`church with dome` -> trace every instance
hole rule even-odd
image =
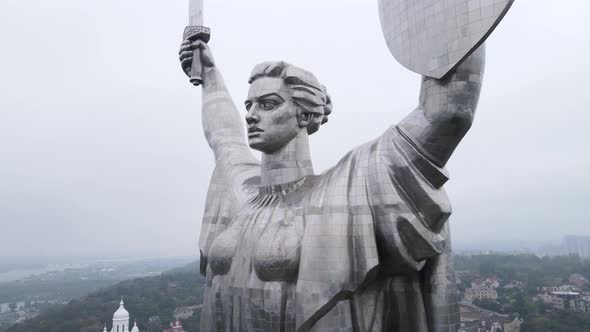
[[[110,331],[107,330],[106,323],[103,332],[141,332],[137,326],[137,322],[135,322],[133,327],[129,331],[130,325],[130,319],[129,312],[125,309],[123,299],[121,299],[120,305],[116,312],[113,315],[112,323],[112,327]]]

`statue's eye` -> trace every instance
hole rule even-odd
[[[274,109],[277,105],[278,104],[274,101],[270,100],[263,100],[265,101],[261,101],[259,104],[261,108],[261,109],[266,110],[270,110]]]

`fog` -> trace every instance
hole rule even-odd
[[[190,85],[180,68],[176,54],[187,22],[187,1],[123,0],[2,0],[0,10],[0,260],[84,257],[184,256],[195,254],[206,192],[214,162],[202,132],[200,116],[200,89]],[[446,187],[455,211],[450,220],[455,244],[510,240],[557,242],[564,234],[590,234],[586,207],[590,191],[590,97],[588,80],[590,76],[589,1],[518,0],[488,41],[486,76],[475,123],[447,166],[452,177]],[[267,60],[285,60],[314,72],[332,95],[334,110],[329,123],[310,139],[316,174],[332,166],[352,148],[376,137],[416,107],[420,77],[399,65],[389,53],[381,33],[376,0],[337,1],[211,0],[205,2],[205,21],[213,29],[210,45],[238,106],[246,97],[248,73],[255,64]]]

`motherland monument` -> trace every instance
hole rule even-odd
[[[418,107],[376,139],[353,149],[334,166],[321,174],[314,174],[307,138],[326,124],[332,111],[331,99],[326,88],[311,72],[284,62],[267,62],[256,65],[250,75],[245,117],[237,110],[207,43],[211,32],[202,24],[203,0],[190,0],[190,23],[180,50],[181,66],[193,85],[202,86],[202,117],[205,136],[215,156],[216,164],[207,195],[199,242],[201,253],[201,271],[207,279],[200,331],[352,331],[453,332],[459,329],[459,317],[447,219],[451,213],[451,206],[443,187],[448,178],[445,164],[472,124],[480,93],[484,70],[484,42],[512,5],[513,0],[379,0],[379,13],[385,39],[395,59],[407,68],[423,76]],[[263,152],[261,161],[255,158],[250,148]]]

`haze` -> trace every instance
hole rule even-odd
[[[196,254],[200,220],[214,159],[202,134],[200,119],[200,88],[192,87],[178,66],[177,52],[187,20],[187,1],[124,0],[2,0],[0,10],[0,261],[65,257],[187,256]],[[451,220],[454,243],[475,243],[495,240],[558,241],[564,234],[588,234],[587,200],[590,195],[589,115],[590,1],[518,0],[487,43],[487,63],[484,87],[474,125],[447,166],[452,176],[446,187],[455,210]],[[373,139],[416,107],[420,78],[397,63],[387,49],[380,28],[376,0],[300,1],[253,0],[241,1],[208,0],[205,5],[206,24],[213,29],[211,47],[238,106],[246,98],[248,73],[257,62],[282,59],[314,72],[329,89],[335,105],[329,124],[310,139],[317,174],[333,165],[353,147]]]

